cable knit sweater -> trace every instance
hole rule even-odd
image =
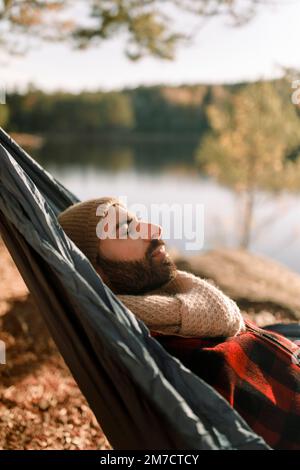
[[[196,336],[208,337],[225,336],[234,336],[245,331],[245,324],[239,308],[236,303],[210,282],[185,271],[177,270],[176,277],[159,288],[143,295],[118,295],[119,299],[140,319],[147,325],[149,329],[160,333],[191,337]]]

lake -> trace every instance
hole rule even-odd
[[[175,204],[179,207],[192,207],[192,212],[187,211],[173,219],[169,229],[169,236],[166,242],[169,247],[174,247],[188,255],[192,255],[199,252],[199,243],[203,251],[221,246],[232,247],[238,246],[242,212],[242,200],[234,191],[222,186],[202,173],[196,168],[194,157],[198,141],[192,137],[184,139],[180,136],[156,139],[151,136],[142,140],[118,141],[108,136],[105,140],[62,139],[56,138],[47,143],[38,151],[30,153],[64,185],[82,199],[111,195],[126,198],[129,208],[134,204],[143,204],[150,215],[151,204],[161,204],[160,218],[151,219],[155,223],[161,223],[165,216],[167,221],[169,207]],[[256,195],[255,214],[250,251],[269,256],[300,273],[299,255],[300,251],[300,195],[295,195],[285,192],[276,197],[266,192],[260,192]],[[196,232],[203,232],[203,247],[200,241],[201,235],[193,250],[187,249],[187,239],[177,235],[186,231],[181,229],[188,226]],[[198,218],[198,224],[194,224],[196,216],[201,213]]]

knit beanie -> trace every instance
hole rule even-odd
[[[94,267],[96,266],[97,256],[99,245],[99,238],[97,237],[96,230],[97,225],[105,215],[111,205],[118,205],[125,207],[123,203],[114,197],[103,197],[101,198],[92,199],[74,204],[59,214],[58,221],[67,235],[85,255],[90,261]],[[96,215],[96,211],[100,204],[101,206],[101,215]]]

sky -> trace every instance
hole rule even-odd
[[[11,57],[7,62],[0,65],[0,84],[8,90],[15,88],[23,90],[31,83],[46,91],[65,90],[76,92],[83,90],[110,90],[141,85],[166,84],[174,85],[196,83],[230,83],[277,77],[281,75],[281,66],[300,68],[300,56],[299,52],[300,36],[299,20],[300,16],[300,0],[284,0],[281,6],[267,7],[261,8],[255,19],[249,24],[240,28],[232,28],[224,18],[214,18],[207,21],[201,28],[191,45],[178,48],[175,60],[171,62],[148,57],[136,62],[128,61],[123,52],[124,37],[120,36],[103,43],[99,47],[84,51],[76,51],[63,44],[40,45],[25,56],[19,57]],[[179,24],[183,19],[178,17]]]

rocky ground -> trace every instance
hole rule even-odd
[[[190,257],[184,257],[176,256],[176,263],[178,268],[192,272],[200,277],[212,280],[219,287],[237,302],[245,317],[254,320],[260,327],[279,322],[287,323],[300,321],[300,275],[267,257],[254,255],[244,250],[223,248],[214,250]]]
[[[42,319],[33,302],[30,295],[13,262],[0,239],[0,339],[6,343],[7,364],[0,366],[0,449],[110,449],[110,445],[81,393],[53,342]],[[261,326],[279,321],[291,322],[300,320],[300,276],[266,258],[257,257],[238,250],[217,250],[191,258],[176,257],[178,268],[189,270],[205,278],[210,279],[238,302],[245,317],[249,317]]]

